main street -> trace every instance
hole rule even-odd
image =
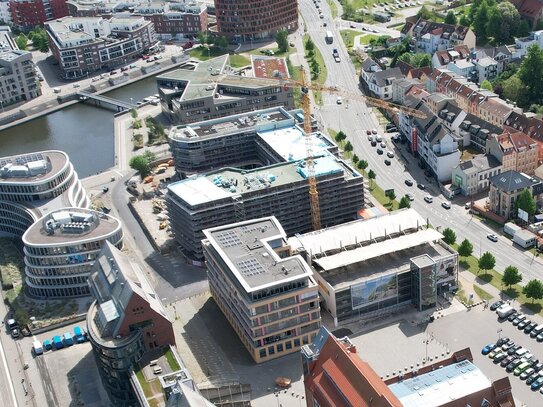
[[[376,148],[371,147],[366,135],[366,129],[378,128],[378,121],[364,102],[343,97],[343,105],[336,104],[337,95],[323,94],[323,106],[315,108],[315,112],[323,124],[325,130],[329,128],[344,131],[353,145],[355,154],[369,163],[368,170],[373,169],[377,175],[376,182],[384,189],[393,189],[398,199],[409,191],[416,199],[410,204],[435,227],[445,228],[450,226],[456,233],[458,242],[466,238],[470,240],[474,247],[474,255],[478,256],[485,251],[490,251],[496,258],[496,269],[501,272],[509,265],[517,266],[524,276],[523,284],[531,279],[543,277],[543,265],[540,259],[536,258],[529,252],[525,252],[513,246],[510,240],[501,236],[496,244],[487,239],[486,234],[497,232],[472,216],[463,207],[464,201],[458,203],[459,197],[454,201],[451,209],[447,210],[441,207],[441,203],[446,200],[441,194],[437,182],[426,179],[421,169],[417,166],[416,159],[403,148],[405,161],[390,139],[386,140],[387,148],[396,154],[391,166],[386,166],[384,162],[385,156],[376,154]],[[300,11],[306,22],[315,22],[306,26],[313,41],[322,53],[328,72],[327,85],[335,86],[357,95],[361,93],[359,89],[359,80],[337,27],[333,20],[327,3],[321,0],[319,4],[326,18],[319,19],[318,12],[311,0],[300,0]],[[416,186],[408,187],[404,181],[409,178],[427,185],[426,191],[419,190]],[[334,35],[334,44],[327,44],[324,38],[326,30],[330,30]],[[332,48],[338,48],[342,62],[336,63],[332,56]],[[423,199],[428,193],[434,197],[434,202],[428,205]],[[322,27],[322,21],[327,22],[327,28]],[[378,133],[383,134],[382,127]]]

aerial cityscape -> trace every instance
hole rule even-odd
[[[476,407],[541,407],[543,396],[543,0],[162,0],[0,0],[0,355],[1,407]]]

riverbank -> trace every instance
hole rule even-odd
[[[128,80],[118,82],[121,77],[117,77],[96,82],[85,88],[79,88],[72,93],[44,99],[38,98],[26,103],[16,110],[12,109],[0,114],[0,131],[6,130],[10,128],[55,112],[80,102],[77,97],[77,91],[84,91],[100,95],[119,89],[123,87],[176,68],[190,61],[189,56],[185,54],[171,56],[169,59],[163,59],[151,66],[142,66],[139,70],[123,74]]]

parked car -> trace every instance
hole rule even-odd
[[[513,341],[510,341],[508,342],[503,345],[502,346],[502,350],[506,352],[510,349],[515,345]]]
[[[517,326],[518,329],[521,330],[525,329],[525,327],[529,325],[531,322],[530,320],[526,319],[525,320],[520,322]]]
[[[427,195],[424,197],[424,201],[426,201],[428,203],[432,203],[433,201],[433,197],[431,195]]]
[[[492,351],[488,355],[490,359],[494,359],[498,356],[504,355],[504,357],[507,356],[504,352],[502,352],[500,348],[497,347]]]
[[[19,329],[20,328],[16,328],[12,329],[10,333],[11,333],[11,337],[14,339],[19,338],[21,335]]]
[[[392,158],[394,158],[394,153],[391,151],[387,151],[387,157]]]
[[[539,372],[535,372],[526,379],[526,384],[529,385],[530,385],[536,380],[540,377],[542,377]]]
[[[375,129],[372,129],[372,134],[376,135],[377,133],[377,129],[373,128]]]
[[[543,342],[543,332],[539,334],[536,337],[537,342]]]
[[[513,372],[515,376],[519,376],[522,373],[530,368],[530,363],[528,362],[523,362],[515,368]]]
[[[507,319],[508,319],[509,322],[513,322],[520,314],[520,313],[516,311],[514,312],[510,315],[509,315]]]
[[[377,154],[382,155],[383,154],[383,150],[380,148],[377,149]]]
[[[387,159],[384,160],[385,165],[390,166],[391,165],[391,161]]]
[[[410,193],[408,193],[405,195],[409,200],[410,201],[414,201],[414,195]]]
[[[493,242],[497,242],[498,240],[498,236],[494,234],[487,234],[487,238]]]
[[[451,204],[449,202],[445,201],[441,203],[441,206],[446,209],[451,209]]]
[[[500,363],[503,360],[508,356],[506,352],[502,351],[500,352],[498,352],[498,354],[494,356],[493,361],[496,364]]]
[[[381,142],[380,146],[382,147],[380,148],[386,148],[386,143],[385,142]]]
[[[520,345],[516,345],[512,347],[507,351],[508,355],[512,355],[518,350],[523,347]]]
[[[526,315],[521,313],[522,314],[518,315],[517,316],[512,322],[512,323],[514,326],[518,326],[518,324],[526,319],[527,317]]]
[[[529,323],[524,329],[524,333],[529,334],[533,329],[537,327],[538,324],[534,322]]]
[[[520,378],[521,380],[525,380],[534,373],[535,373],[535,370],[533,368],[529,368],[520,374]]]
[[[426,189],[425,188],[425,185],[421,183],[417,183],[417,188],[418,188],[422,190]]]
[[[405,183],[407,186],[411,186],[413,185],[413,181],[409,179],[407,179],[406,178]]]
[[[43,348],[47,351],[51,350],[53,349],[53,345],[52,345],[51,341],[47,340],[44,340],[43,343]]]
[[[499,339],[496,343],[497,346],[501,347],[501,346],[506,344],[510,339],[507,337],[503,337]]]
[[[543,384],[543,377],[539,377],[538,379],[531,383],[531,389],[535,391],[536,390],[540,389]]]
[[[536,363],[536,364],[532,366],[534,368],[535,372],[538,372],[542,370],[543,368],[543,362],[540,362]]]
[[[515,359],[515,357],[511,355],[509,356],[508,356],[500,362],[500,366],[503,367],[505,367]]]
[[[490,305],[490,310],[493,311],[494,311],[502,305],[505,303],[503,302],[505,301],[499,300]]]
[[[522,363],[523,363],[521,359],[514,359],[510,364],[506,366],[506,371],[510,373],[511,372],[512,372]]]
[[[37,340],[34,340],[32,349],[34,353],[34,355],[38,356],[42,354],[43,354],[44,351],[43,346],[41,342]]]
[[[372,135],[372,131],[373,130],[369,129],[367,130],[366,131],[367,136],[368,135]]]
[[[488,344],[484,347],[483,348],[481,352],[483,355],[487,355],[493,350],[496,348],[496,344],[492,343],[491,343],[489,344]]]

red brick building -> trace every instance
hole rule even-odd
[[[217,27],[218,34],[243,41],[247,41],[270,38],[274,37],[277,31],[281,29],[287,29],[290,33],[298,28],[298,9],[296,0],[278,0],[273,2],[273,4],[266,0],[215,0]]]
[[[23,29],[28,30],[41,25],[48,21],[63,17],[68,15],[68,10],[66,0],[10,0],[10,9],[14,25]]]
[[[508,376],[492,382],[472,363],[473,359],[469,348],[456,352],[449,358],[390,379],[383,381],[367,362],[363,361],[357,353],[356,346],[346,337],[339,340],[323,326],[311,344],[302,347],[302,357],[307,407],[346,407],[357,406],[386,407],[419,406],[430,405],[444,407],[484,406],[515,407]]]

